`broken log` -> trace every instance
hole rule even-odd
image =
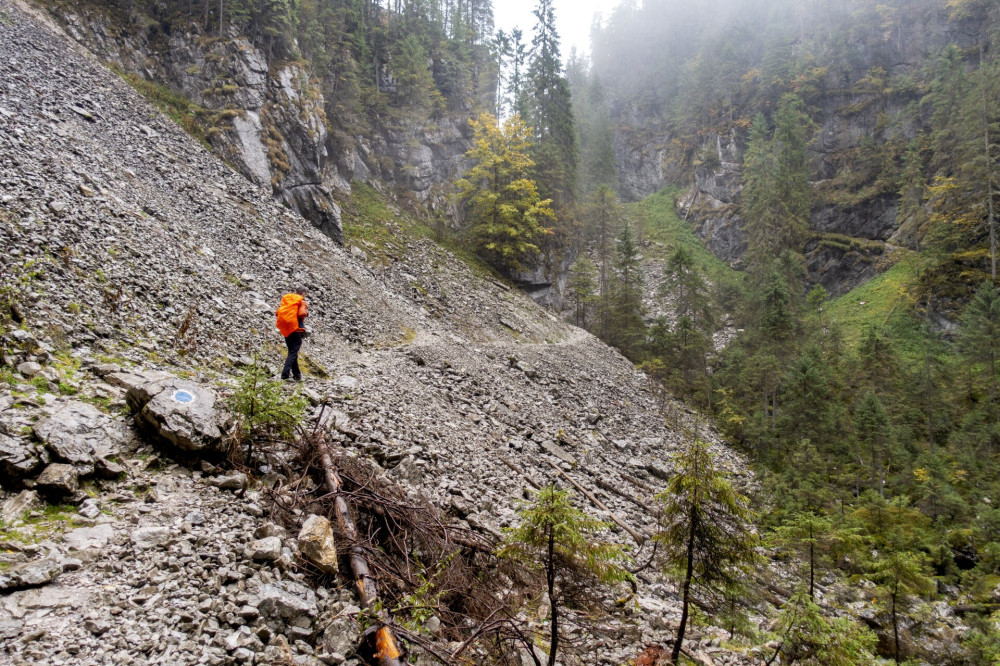
[[[536,490],[540,489],[539,484],[535,481],[526,473],[520,469],[502,455],[498,455],[498,458],[509,468],[513,471],[521,475],[527,482],[530,486]]]
[[[376,588],[361,547],[356,544],[358,540],[357,530],[350,515],[348,505],[341,492],[342,484],[333,464],[325,439],[320,440],[317,447],[324,470],[324,475],[328,492],[334,495],[334,506],[338,523],[342,531],[355,545],[351,545],[350,558],[351,567],[363,607],[367,610],[374,608],[378,599]],[[375,638],[377,659],[380,666],[402,666],[400,650],[396,639],[390,627],[384,623],[376,632]]]
[[[651,515],[655,515],[657,513],[652,508],[637,498],[621,490],[612,484],[598,477],[594,479],[595,483],[599,488],[617,495],[643,509]]]
[[[577,490],[583,494],[596,506],[603,511],[607,513],[610,519],[631,535],[638,545],[642,546],[646,540],[644,536],[630,527],[621,520],[602,503],[588,491],[575,481],[555,464],[549,460],[548,464],[574,486]]]

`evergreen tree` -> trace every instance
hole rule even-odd
[[[492,115],[485,113],[471,122],[474,132],[474,147],[465,155],[476,164],[457,183],[459,199],[465,203],[477,251],[494,266],[508,272],[517,271],[540,251],[535,242],[547,232],[545,225],[554,219],[549,200],[541,200],[534,182],[526,176],[533,163],[527,153],[531,130],[515,115],[499,126]]]
[[[1000,378],[998,374],[1000,359],[1000,292],[992,282],[988,281],[977,291],[961,316],[958,337],[958,349],[975,380],[974,390],[985,393],[979,399],[973,398],[975,407],[971,411],[980,413],[980,418],[969,419],[968,423],[980,423],[979,431],[988,454],[992,454],[1000,441]]]
[[[598,300],[597,290],[598,286],[598,276],[596,266],[585,254],[581,254],[570,269],[569,290],[575,304],[575,312],[574,319],[577,326],[586,326],[589,306]]]
[[[658,498],[663,505],[665,525],[655,538],[662,545],[667,572],[679,580],[682,596],[682,612],[671,655],[672,663],[678,664],[689,615],[689,608],[694,595],[699,594],[708,602],[724,600],[725,590],[734,588],[760,556],[756,554],[757,538],[751,528],[752,513],[748,498],[738,492],[725,477],[705,443],[695,437],[685,450],[673,457],[675,472]]]
[[[806,152],[810,122],[801,99],[791,93],[781,96],[774,119],[775,125],[773,136],[768,136],[766,121],[761,114],[756,117],[751,128],[743,169],[743,211],[748,243],[747,256],[751,266],[760,266],[787,250],[800,253],[808,230],[811,203]]]
[[[783,658],[782,663],[795,663],[813,666],[865,666],[877,662],[873,652],[878,641],[874,633],[861,627],[849,618],[825,618],[821,608],[808,596],[800,592],[793,595],[783,607],[777,621],[776,631],[779,637],[779,644],[768,664],[772,663],[780,654]]]
[[[536,492],[532,501],[518,512],[518,524],[508,530],[498,555],[544,573],[549,604],[550,621],[548,666],[555,666],[560,641],[559,608],[567,602],[584,597],[592,597],[599,588],[635,580],[626,568],[628,558],[621,546],[598,539],[607,528],[606,523],[593,519],[571,505],[571,492],[558,490],[550,485]]]
[[[533,13],[536,19],[531,48],[531,59],[527,70],[528,98],[528,118],[536,132],[532,155],[536,163],[535,172],[542,192],[552,199],[557,210],[569,210],[574,205],[577,161],[577,146],[569,84],[563,73],[558,34],[555,25],[554,0],[538,0]]]
[[[873,563],[872,569],[868,576],[878,587],[881,593],[882,607],[889,615],[893,630],[893,654],[896,664],[900,663],[901,653],[899,630],[900,616],[906,613],[912,605],[913,597],[928,594],[933,590],[934,584],[927,570],[926,554],[918,552],[894,549],[878,555]]]
[[[613,314],[609,327],[609,341],[621,350],[626,357],[635,358],[645,334],[643,295],[642,288],[643,279],[641,271],[639,251],[634,241],[631,225],[625,223],[617,239],[617,254],[615,268],[614,281],[611,286],[611,310]]]

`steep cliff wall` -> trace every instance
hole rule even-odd
[[[205,32],[198,22],[182,20],[137,25],[120,14],[89,5],[68,6],[53,4],[48,8],[71,36],[121,72],[168,88],[201,107],[199,122],[207,126],[204,137],[214,151],[250,180],[273,191],[275,197],[310,220],[318,228],[338,242],[342,241],[341,211],[335,199],[350,193],[352,179],[389,187],[433,209],[447,205],[443,186],[464,170],[464,154],[469,148],[468,110],[461,108],[430,117],[366,118],[364,123],[339,111],[337,95],[316,74],[308,61],[276,59],[232,28],[224,38]]]

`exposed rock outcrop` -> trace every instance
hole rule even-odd
[[[390,185],[411,193],[418,202],[435,207],[446,205],[446,186],[466,168],[464,153],[469,149],[471,133],[464,112],[419,123],[374,123],[358,136],[339,126],[334,101],[326,99],[316,75],[302,62],[268,62],[265,53],[244,37],[219,38],[206,36],[196,22],[171,23],[169,38],[152,38],[150,32],[121,24],[116,15],[91,8],[53,5],[51,9],[72,37],[123,70],[173,89],[214,113],[207,137],[214,150],[254,183],[272,190],[277,198],[339,243],[343,238],[341,211],[335,199],[349,194],[352,179]]]

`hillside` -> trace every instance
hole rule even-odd
[[[602,83],[613,140],[619,190],[625,200],[636,201],[669,184],[687,189],[678,200],[680,212],[717,256],[739,267],[745,260],[748,218],[745,209],[746,160],[755,123],[773,133],[782,98],[793,97],[802,103],[809,191],[808,234],[801,242],[811,280],[838,296],[892,267],[900,247],[920,251],[932,246],[943,253],[917,296],[931,302],[936,314],[953,320],[958,303],[966,300],[984,273],[985,215],[977,189],[994,158],[974,156],[985,131],[993,132],[995,119],[982,111],[983,98],[993,99],[995,7],[988,3],[911,0],[894,3],[824,1],[811,6],[777,0],[765,3],[713,3],[695,8],[672,3],[622,4],[604,19],[595,39],[589,77]],[[965,228],[939,228],[943,219],[961,220]],[[981,251],[975,255],[961,252],[972,247]],[[941,190],[950,182],[957,190]]]
[[[282,293],[302,284],[309,289],[311,339],[305,344],[306,397],[335,411],[338,455],[358,460],[379,488],[392,488],[406,504],[428,505],[476,543],[493,544],[531,484],[562,481],[554,466],[588,488],[609,510],[649,538],[657,528],[655,516],[643,509],[671,476],[667,460],[701,420],[671,402],[672,422],[665,422],[643,376],[624,357],[586,333],[559,321],[480,266],[465,263],[430,240],[421,222],[383,202],[367,187],[344,207],[346,248],[218,159],[68,37],[37,8],[0,0],[0,75],[6,91],[0,102],[0,246],[3,252],[4,335],[0,390],[0,463],[3,492],[0,657],[2,663],[266,663],[293,658],[296,664],[355,662],[358,610],[346,578],[308,576],[295,537],[305,514],[280,510],[316,488],[290,468],[271,468],[264,484],[233,473],[218,452],[185,453],[162,445],[145,430],[135,430],[125,402],[158,383],[183,387],[184,400],[227,396],[255,354],[273,368],[283,357],[272,312]],[[568,620],[578,643],[567,652],[582,663],[623,663],[649,644],[666,642],[679,611],[677,591],[652,569],[639,576],[637,593],[615,611],[609,629],[583,632],[579,616]],[[694,630],[692,645],[711,653],[715,664],[743,663],[741,654],[718,647],[726,633],[707,624]],[[717,444],[719,457],[741,483],[750,483],[743,459]],[[430,634],[429,644],[446,651],[470,636],[451,625],[448,634]],[[227,425],[221,412],[191,426],[203,434]],[[278,450],[275,458],[291,465],[295,450]],[[697,426],[701,436],[718,439],[704,423]],[[41,505],[32,487],[57,505]],[[634,554],[647,559],[649,545]]]

